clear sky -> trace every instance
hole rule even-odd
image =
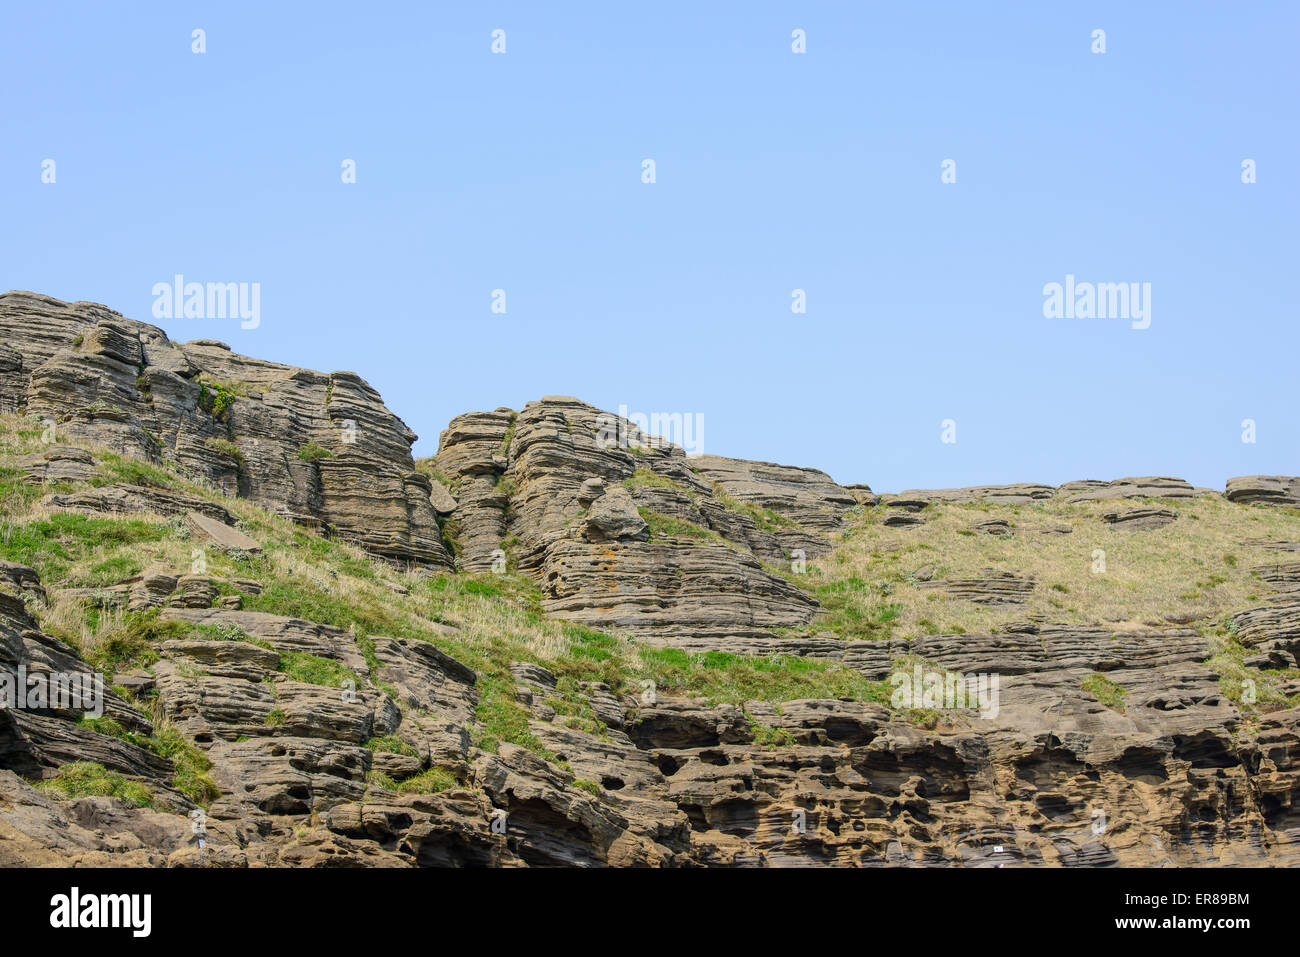
[[[216,318],[159,320],[175,339],[219,338],[243,353],[312,368],[360,372],[421,437],[415,452],[430,455],[451,416],[566,393],[607,409],[702,415],[705,452],[822,467],[839,480],[881,489],[1168,474],[1218,488],[1233,474],[1300,474],[1296,312],[1300,214],[1300,5],[1293,3],[632,3],[311,4],[310,11],[265,2],[5,4],[0,17],[0,286],[98,302],[151,322],[156,282],[260,282],[260,326]],[[1151,283],[1151,323],[1043,317],[1044,285],[1077,281]],[[506,290],[506,315],[491,312],[493,289]],[[792,290],[806,291],[807,313],[792,313]],[[1242,183],[1242,160],[1255,160],[1257,183]],[[941,442],[942,420],[956,421],[956,443]],[[192,53],[194,29],[206,30],[206,53]],[[356,161],[356,183],[342,183],[343,160]],[[807,53],[792,52],[793,30],[805,30]],[[941,182],[943,160],[955,161],[956,183]],[[1256,421],[1256,443],[1241,441],[1245,418]],[[642,182],[643,159],[655,160],[655,183]],[[43,160],[55,160],[55,183],[42,183]],[[491,52],[496,29],[505,30],[506,53]],[[1105,30],[1106,53],[1093,53],[1095,29]]]

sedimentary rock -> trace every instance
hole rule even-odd
[[[449,566],[430,499],[429,479],[415,471],[409,449],[416,436],[384,406],[375,390],[352,372],[325,374],[236,355],[224,344],[208,339],[177,345],[160,329],[90,303],[68,303],[28,293],[0,294],[0,335],[9,350],[0,359],[0,409],[20,409],[49,423],[57,441],[85,442],[149,461],[170,460],[203,482],[357,541],[378,554],[401,561]]]
[[[1092,480],[1076,481],[1060,486],[1056,494],[1068,501],[1101,501],[1126,498],[1192,498],[1198,491],[1182,479],[1166,477],[1138,477],[1117,479],[1107,482]]]
[[[1246,504],[1256,503],[1295,506],[1300,505],[1300,477],[1288,476],[1243,476],[1229,479],[1226,486],[1225,497],[1230,501]]]
[[[1299,864],[1299,694],[1300,610],[1294,561],[1259,566],[1264,596],[1227,623],[1156,612],[1151,626],[1061,623],[1015,609],[1035,590],[1034,570],[964,572],[920,536],[947,528],[958,506],[1014,505],[1013,518],[966,514],[957,529],[993,563],[1003,551],[1070,529],[1032,520],[1038,502],[1190,497],[1201,492],[1169,478],[920,491],[882,497],[811,470],[708,456],[699,458],[620,422],[571,397],[457,417],[443,434],[436,460],[415,470],[408,432],[356,375],[316,373],[240,357],[210,339],[176,346],[161,331],[95,306],[14,294],[0,298],[0,405],[52,420],[55,445],[20,462],[23,482],[85,485],[49,491],[39,508],[111,516],[137,511],[190,516],[190,534],[234,551],[220,560],[264,573],[286,546],[252,560],[258,541],[235,539],[234,505],[110,477],[104,444],[131,457],[178,465],[212,484],[366,545],[382,558],[448,568],[443,532],[464,571],[517,569],[537,583],[544,613],[624,635],[673,662],[671,674],[745,655],[755,677],[796,655],[799,669],[843,664],[864,699],[708,702],[677,689],[574,677],[572,657],[529,661],[503,660],[492,631],[513,632],[519,608],[487,603],[460,627],[438,621],[390,635],[238,607],[262,585],[155,563],[112,585],[42,581],[32,566],[0,561],[0,674],[85,672],[82,654],[42,629],[36,610],[87,606],[86,620],[136,614],[159,630],[144,660],[111,674],[102,724],[68,708],[0,709],[0,864],[179,866],[1055,866]],[[874,640],[845,640],[813,596],[825,577],[799,577],[804,561],[829,557],[852,517],[884,504],[859,526],[911,527],[881,542],[906,556],[897,573],[853,568],[862,595],[916,587],[941,608],[969,600],[1000,624],[965,632],[942,620]],[[150,791],[153,808],[116,797],[55,798],[49,782],[75,761],[92,761]],[[996,697],[957,704],[891,697],[910,675],[976,679]],[[1278,680],[1270,708],[1249,715],[1213,665],[1231,636],[1249,651],[1232,662],[1233,681]],[[198,847],[178,779],[188,761],[210,773],[205,848]],[[1229,501],[1296,504],[1292,478],[1230,481]],[[1140,504],[1085,510],[1122,529],[1170,519],[1172,510]],[[388,574],[365,603],[400,606],[430,582]],[[1300,550],[1285,532],[1250,543],[1275,554]]]
[[[1102,513],[1102,521],[1117,528],[1129,530],[1145,530],[1163,527],[1175,521],[1177,515],[1172,509],[1143,507]]]
[[[460,567],[481,571],[504,559],[507,544],[520,569],[536,576],[544,585],[546,611],[575,621],[622,628],[638,634],[691,633],[744,636],[763,629],[805,623],[817,609],[816,600],[763,568],[762,561],[784,563],[801,550],[805,557],[824,552],[830,544],[820,530],[799,525],[792,518],[762,527],[754,516],[720,501],[712,481],[681,450],[622,421],[607,442],[609,418],[593,407],[568,397],[548,397],[516,413],[503,409],[457,417],[442,435],[435,465],[456,487],[457,506],[451,517],[458,538]],[[841,519],[830,512],[856,503],[821,473],[757,465],[749,472],[734,460],[711,460],[720,487],[729,481],[755,505],[764,500],[830,528]],[[664,524],[653,532],[645,514]]]

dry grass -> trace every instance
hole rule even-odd
[[[925,525],[892,529],[881,524],[890,511],[883,507],[867,510],[851,525],[831,555],[808,564],[808,575],[790,577],[821,596],[832,607],[820,627],[850,618],[891,619],[871,637],[914,636],[930,633],[990,633],[1012,620],[1035,615],[1066,623],[1105,625],[1121,629],[1182,620],[1220,624],[1224,616],[1258,603],[1270,590],[1250,569],[1277,557],[1243,542],[1250,539],[1300,540],[1300,512],[1292,509],[1235,505],[1215,494],[1188,500],[1067,504],[1055,501],[1017,506],[936,504],[924,509]],[[914,573],[928,566],[935,580],[981,577],[984,568],[1030,577],[1038,583],[1024,605],[984,606],[919,587]],[[1178,512],[1177,521],[1157,530],[1121,530],[1101,521],[1101,513],[1140,505],[1162,505]],[[1012,534],[1002,536],[972,531],[971,525],[996,518],[1008,520]],[[1098,549],[1105,552],[1105,571],[1094,571]],[[1051,534],[1051,529],[1066,526],[1071,534]]]

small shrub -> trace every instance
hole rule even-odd
[[[310,463],[316,462],[322,459],[333,457],[334,453],[328,449],[309,441],[298,449],[297,456],[300,460]]]

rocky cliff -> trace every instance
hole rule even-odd
[[[314,372],[238,356],[214,341],[174,344],[163,331],[97,306],[14,292],[0,298],[0,681],[50,690],[63,676],[96,673],[108,678],[98,715],[43,697],[0,710],[0,864],[276,865],[1053,866],[1296,864],[1300,727],[1300,477],[1234,477],[1223,494],[1164,476],[878,494],[813,469],[695,456],[570,397],[454,418],[431,460],[411,460],[413,435],[356,374]]]
[[[151,462],[166,461],[197,482],[258,502],[301,521],[356,540],[379,556],[431,565],[449,565],[429,498],[429,480],[415,471],[409,450],[417,436],[384,406],[377,392],[352,372],[321,373],[240,356],[213,339],[174,344],[160,328],[127,319],[101,305],[63,302],[25,292],[0,295],[0,410],[24,408],[28,414],[47,421],[60,439],[102,445]]]

